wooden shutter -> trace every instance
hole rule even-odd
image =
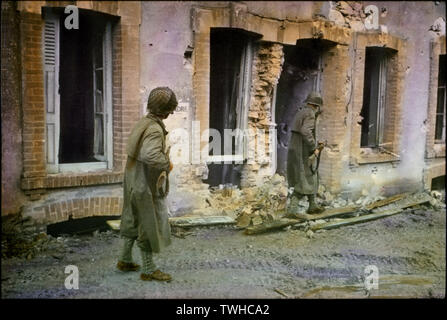
[[[107,161],[107,165],[108,169],[112,169],[112,157],[113,153],[112,144],[112,83],[112,53],[111,24],[109,21],[105,26],[104,32],[95,45],[98,50],[94,50],[93,60],[94,98],[94,138],[93,151],[95,159],[102,161]],[[101,59],[96,59],[97,54],[101,54]]]
[[[380,67],[379,74],[379,97],[377,127],[378,132],[377,135],[377,143],[379,146],[383,144],[384,128],[385,119],[386,103],[386,90],[387,68],[387,57],[385,53],[380,61],[379,69]]]
[[[248,113],[250,98],[251,73],[252,55],[252,42],[248,39],[247,43],[242,54],[241,61],[241,69],[240,73],[241,75],[240,79],[238,96],[237,113],[237,121],[236,128],[243,130],[247,129],[247,125]],[[236,155],[241,155],[244,160],[246,157],[246,149],[245,145],[246,141],[243,134],[236,137]]]
[[[106,25],[104,39],[104,99],[105,121],[106,133],[105,137],[106,147],[105,145],[106,153],[107,165],[108,169],[113,169],[113,125],[112,116],[113,112],[112,105],[113,105],[112,100],[112,26],[111,22],[107,22]]]
[[[45,99],[46,121],[46,153],[47,171],[50,173],[57,173],[59,170],[59,162],[58,158],[59,154],[60,116],[59,74],[59,20],[54,16],[49,16],[45,18],[44,35],[44,81]]]

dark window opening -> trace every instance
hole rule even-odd
[[[237,111],[237,104],[239,84],[241,80],[241,59],[247,41],[246,37],[240,30],[216,29],[211,30],[210,51],[211,49],[210,64],[210,127],[219,131],[222,139],[221,146],[224,147],[224,129],[236,129]],[[235,151],[235,140],[233,137],[232,146],[232,155]],[[212,149],[209,155],[213,155]],[[223,155],[223,147],[221,151]]]
[[[431,190],[436,190],[440,191],[441,190],[445,190],[445,175],[444,175],[432,179],[431,188]]]
[[[436,114],[435,137],[435,143],[445,143],[445,125],[446,119],[445,115],[446,109],[446,90],[445,57],[447,55],[440,55],[439,58],[438,86],[437,91],[437,105]]]
[[[210,95],[209,128],[217,130],[221,136],[220,151],[213,149],[213,138],[211,133],[209,138],[210,146],[209,155],[213,157],[217,156],[223,157],[209,164],[209,173],[208,178],[205,182],[213,186],[221,184],[227,184],[240,185],[240,164],[235,164],[234,160],[222,160],[234,157],[243,157],[243,141],[241,136],[231,135],[225,136],[225,130],[244,129],[245,124],[251,77],[252,49],[251,42],[257,35],[239,29],[217,28],[212,28],[210,38]],[[230,145],[227,150],[225,144]]]
[[[361,147],[379,147],[383,142],[386,107],[386,91],[388,64],[390,58],[394,51],[388,48],[376,47],[366,47],[364,79],[363,104],[361,114],[362,119],[361,126]]]
[[[91,162],[99,161],[98,155],[104,157],[104,130],[103,75],[104,70],[103,55],[103,39],[106,21],[101,15],[79,13],[79,29],[66,29],[64,25],[65,15],[60,16],[60,60],[59,79],[60,101],[60,126],[59,163],[68,163]]]

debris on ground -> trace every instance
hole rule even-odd
[[[168,219],[172,227],[173,226],[183,227],[204,226],[218,225],[227,224],[233,224],[237,222],[233,218],[226,216],[183,216],[181,217],[174,217]]]
[[[335,228],[374,220],[401,213],[410,208],[416,208],[422,205],[428,205],[436,209],[437,208],[445,207],[445,204],[439,202],[442,198],[435,199],[431,194],[425,193],[420,193],[410,194],[406,193],[404,194],[400,194],[384,199],[369,203],[362,207],[359,207],[357,211],[353,214],[344,218],[323,218],[328,210],[317,216],[307,218],[305,215],[296,215],[306,221],[293,226],[294,229],[302,229],[309,238],[314,234],[307,231],[317,232],[318,231],[331,229]],[[346,213],[352,212],[351,210],[347,209]]]
[[[248,235],[258,234],[261,233],[276,229],[281,229],[292,225],[297,224],[297,220],[293,219],[289,219],[283,218],[282,219],[265,222],[261,224],[248,227],[245,229],[244,233]]]
[[[241,228],[245,228],[258,225],[280,219],[285,212],[288,192],[287,185],[284,177],[278,174],[276,174],[259,187],[254,187],[244,188],[242,192],[242,206],[241,206],[235,210],[236,215],[237,227]]]
[[[303,230],[308,238],[312,238],[315,232],[324,232],[324,230],[373,220],[399,213],[406,209],[426,204],[436,209],[445,207],[442,192],[434,191],[430,193],[403,193],[387,197],[379,196],[371,197],[365,190],[361,197],[355,201],[334,196],[321,185],[318,191],[318,198],[325,207],[324,213],[310,215],[306,213],[308,205],[306,197],[297,201],[291,206],[287,197],[288,191],[284,177],[276,174],[262,186],[246,188],[241,191],[232,186],[228,186],[214,190],[211,197],[206,201],[216,209],[221,205],[229,212],[233,213],[234,218],[229,215],[213,216],[190,215],[168,218],[172,227],[186,227],[236,224],[237,229],[245,229],[244,234],[253,235],[280,229],[285,230],[295,229]],[[120,219],[106,221],[112,229],[119,230]],[[177,237],[184,238],[184,235],[173,235]]]
[[[251,187],[240,190],[232,186],[223,186],[212,191],[210,196],[207,200],[210,212],[222,211],[222,215],[190,215],[169,218],[174,237],[184,238],[192,233],[182,228],[201,226],[224,225],[236,225],[236,229],[244,229],[245,235],[253,235],[275,230],[300,230],[304,232],[307,238],[313,238],[316,233],[335,228],[369,221],[408,211],[413,211],[423,206],[432,208],[436,210],[445,209],[445,191],[437,191],[399,194],[388,197],[378,196],[370,196],[367,191],[362,192],[362,196],[355,200],[338,197],[333,195],[321,185],[318,191],[318,200],[325,208],[324,213],[312,215],[306,214],[308,203],[306,196],[292,204],[288,196],[292,191],[287,188],[285,177],[276,174],[259,187]],[[73,236],[66,236],[54,237],[38,230],[29,217],[22,218],[21,213],[10,217],[2,217],[2,258],[19,257],[32,259],[40,252],[47,252],[56,259],[62,259],[66,251],[73,247],[80,246],[81,241]],[[106,232],[93,232],[94,239],[105,240],[118,235],[114,231],[119,230],[121,220],[108,220],[107,224],[113,229]]]
[[[202,226],[225,225],[229,225],[237,223],[232,217],[226,216],[207,216],[187,215],[179,217],[171,217],[168,219],[171,226],[176,227],[189,227]],[[120,230],[120,224],[121,220],[106,220],[107,224],[114,230]]]
[[[67,252],[71,252],[74,248],[84,246],[83,241],[76,236],[66,235],[55,237],[42,231],[35,232],[37,227],[30,228],[29,226],[33,223],[30,217],[22,217],[20,213],[12,216],[2,217],[2,258],[11,258],[16,257],[30,260],[34,258],[39,254],[46,254],[58,260],[63,259]],[[98,240],[108,240],[115,236],[111,230],[104,232],[95,232],[94,235]]]
[[[171,230],[171,234],[175,237],[183,239],[187,236],[195,234],[193,233],[195,232],[188,231],[181,227],[172,227]]]
[[[391,196],[386,198],[382,196],[372,197],[368,196],[367,192],[362,193],[365,195],[355,201],[336,198],[323,188],[320,187],[319,192],[321,202],[326,202],[326,210],[320,214],[310,215],[305,213],[307,199],[300,199],[295,205],[289,206],[290,210],[296,210],[295,213],[286,213],[271,221],[266,221],[258,225],[247,226],[245,232],[248,235],[258,234],[276,229],[282,229],[289,228],[303,230],[308,238],[312,238],[315,232],[322,232],[326,230],[348,225],[370,221],[400,213],[409,208],[417,208],[422,205],[428,205],[435,209],[445,208],[445,204],[443,201],[443,196],[440,192],[422,193],[404,193]],[[292,221],[296,221],[295,225]]]

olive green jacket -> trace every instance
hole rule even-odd
[[[315,136],[316,126],[316,114],[315,110],[308,106],[301,106],[296,115],[291,128],[291,138],[288,146],[287,169],[288,183],[290,187],[294,187],[294,191],[303,194],[314,194],[317,190],[317,174],[312,174],[308,160],[316,148],[316,140]]]
[[[127,161],[124,176],[124,197],[120,231],[121,235],[129,238],[136,239],[138,244],[143,250],[157,252],[170,244],[170,229],[165,197],[161,197],[156,190],[156,182],[162,170],[169,170],[169,159],[165,152],[166,146],[166,136],[167,132],[162,121],[150,114],[139,120],[132,130],[127,145]]]

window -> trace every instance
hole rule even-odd
[[[363,103],[361,114],[362,119],[361,126],[361,147],[378,147],[383,145],[385,118],[387,103],[386,99],[388,62],[392,53],[391,49],[376,47],[366,47],[365,67],[364,78]]]
[[[445,131],[446,119],[445,115],[446,109],[446,89],[445,58],[445,54],[439,56],[439,68],[438,77],[437,100],[436,116],[435,135],[435,143],[445,143]]]
[[[112,161],[112,141],[111,56],[111,24],[103,15],[80,11],[79,19],[79,29],[65,29],[64,24],[65,15],[58,15],[54,13],[45,15],[44,44],[45,89],[46,119],[46,149],[47,169],[48,173],[68,172],[83,172],[101,169],[111,169]]]
[[[247,127],[249,101],[250,95],[252,52],[252,42],[253,36],[247,32],[238,29],[218,28],[212,28],[210,38],[210,97],[209,120],[210,133],[209,142],[209,154],[208,158],[209,168],[208,178],[206,182],[212,186],[229,183],[236,185],[240,183],[238,173],[242,162],[246,157],[244,131]],[[217,136],[215,129],[219,134],[222,141],[213,141]]]
[[[215,162],[228,161],[242,161],[244,156],[243,135],[237,134],[232,137],[231,146],[231,154],[225,154],[224,142],[224,130],[245,129],[246,127],[249,97],[250,93],[250,83],[252,55],[252,45],[249,37],[243,32],[239,30],[219,28],[213,28],[211,31],[211,39],[210,43],[211,49],[210,84],[210,128],[218,130],[222,138],[221,145],[221,154],[216,154],[216,150],[210,150],[210,154],[209,161]]]

